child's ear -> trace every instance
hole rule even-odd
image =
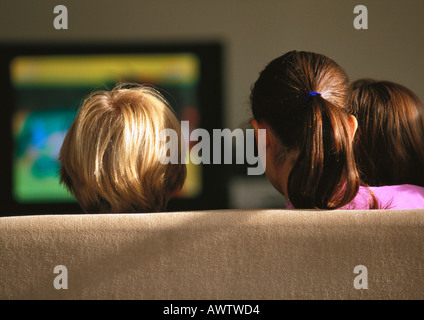
[[[357,129],[358,127],[358,123],[356,117],[352,115],[350,115],[348,119],[348,121],[350,128],[350,135],[352,141],[354,137]]]
[[[259,128],[259,124],[257,120],[253,118],[251,118],[250,121],[254,129],[255,133],[255,136],[257,140],[257,133]]]
[[[266,147],[268,147],[270,143],[270,133],[269,128],[266,124],[262,122],[258,122],[256,119],[252,118],[250,121],[253,127],[254,128],[256,141],[258,141],[258,130],[261,129],[265,129],[266,131]]]

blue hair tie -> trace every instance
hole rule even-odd
[[[321,96],[321,93],[316,92],[314,91],[310,91],[312,92],[308,92],[306,99],[306,102],[307,104],[312,96],[317,96],[317,95]]]

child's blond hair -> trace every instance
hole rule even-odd
[[[172,164],[164,164],[159,160],[162,143],[159,132],[164,129],[174,129],[181,140],[181,131],[180,124],[165,98],[155,88],[138,84],[121,83],[109,91],[100,90],[92,92],[84,101],[64,140],[60,153],[60,180],[76,198],[84,212],[90,213],[144,212],[156,212],[165,210],[172,193],[182,188],[186,177],[186,167],[184,163]]]

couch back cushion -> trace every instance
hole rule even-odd
[[[241,299],[424,299],[424,210],[319,211],[293,210],[217,210],[144,214],[47,215],[0,218],[0,299]]]

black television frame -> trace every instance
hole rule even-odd
[[[3,138],[3,155],[0,159],[2,178],[0,183],[2,192],[1,197],[2,208],[0,216],[32,215],[49,214],[77,214],[82,212],[77,202],[27,203],[20,203],[14,199],[12,188],[13,143],[12,130],[12,118],[14,106],[14,90],[10,78],[9,65],[15,56],[58,55],[139,54],[166,53],[194,53],[199,59],[201,69],[198,89],[198,105],[201,116],[200,127],[211,133],[213,129],[223,128],[224,92],[224,77],[223,73],[224,59],[223,45],[219,41],[186,43],[172,42],[150,43],[83,43],[85,42],[59,44],[55,43],[0,43],[0,83],[2,90],[3,114],[0,118],[0,131]],[[167,211],[183,211],[227,208],[228,202],[227,182],[228,178],[228,166],[218,165],[202,165],[203,192],[198,196],[193,198],[174,198],[170,200]]]

